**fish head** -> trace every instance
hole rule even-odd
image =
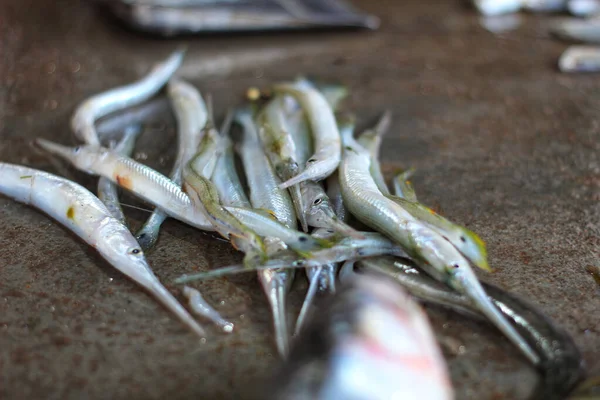
[[[455,245],[460,252],[472,262],[476,266],[488,272],[492,272],[493,271],[488,262],[487,257],[487,251],[485,242],[475,233],[465,228],[461,228],[459,231],[458,241]]]
[[[474,277],[474,275],[468,262],[450,241],[426,224],[418,221],[411,221],[406,224],[406,229],[412,242],[410,248],[411,255],[420,260],[431,267],[431,273],[440,280],[445,281],[453,287],[455,281],[460,282],[466,274]]]
[[[323,192],[322,196],[315,197],[308,209],[306,216],[308,225],[320,228],[326,228],[344,236],[349,236],[358,239],[365,239],[362,234],[339,219],[333,210],[329,199]]]
[[[62,145],[43,139],[37,139],[36,142],[39,146],[50,153],[58,156],[68,161],[78,169],[91,173],[92,166],[96,161],[99,155],[106,153],[108,150],[92,146],[82,146],[70,147]]]
[[[99,232],[98,236],[104,238],[96,242],[95,246],[98,252],[120,271],[132,279],[147,287],[151,287],[156,280],[156,278],[146,260],[143,250],[135,239],[123,224],[114,222],[109,223],[105,223],[98,228]]]

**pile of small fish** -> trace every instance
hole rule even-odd
[[[512,29],[516,25],[514,20],[507,20],[506,17],[521,10],[536,13],[554,13],[567,12],[578,18],[561,18],[554,23],[551,28],[551,33],[562,39],[571,41],[595,44],[596,46],[584,45],[572,45],[559,57],[558,66],[562,72],[595,72],[600,71],[600,47],[597,46],[600,42],[600,0],[473,0],[474,7],[486,18],[484,25],[493,31],[505,26]]]
[[[0,193],[43,210],[95,248],[109,263],[149,291],[195,333],[204,337],[204,329],[155,277],[143,253],[157,243],[161,223],[169,216],[203,231],[215,231],[245,255],[242,264],[180,277],[178,283],[255,270],[272,308],[277,349],[288,362],[278,398],[407,398],[450,399],[453,395],[446,368],[425,314],[403,290],[424,301],[441,304],[467,315],[490,320],[543,375],[542,399],[569,391],[580,378],[580,356],[569,336],[529,305],[492,286],[479,282],[470,264],[489,271],[485,244],[476,234],[452,222],[420,203],[409,180],[412,170],[403,171],[394,179],[391,191],[381,171],[378,157],[382,140],[392,121],[387,111],[376,125],[354,138],[355,118],[338,109],[347,92],[341,85],[320,85],[303,78],[273,86],[268,91],[248,90],[248,104],[231,110],[219,130],[215,125],[210,95],[205,100],[196,87],[174,76],[184,57],[180,49],[137,82],[102,93],[85,100],[74,113],[71,128],[83,145],[73,148],[38,138],[37,144],[80,170],[99,177],[97,196],[73,181],[23,166],[0,163]],[[168,177],[130,158],[140,127],[134,124],[125,129],[119,141],[103,148],[96,124],[98,118],[143,103],[165,88],[178,126],[178,156]],[[135,237],[127,227],[116,188],[123,188],[156,208]],[[304,270],[310,282],[304,305],[298,317],[291,352],[286,309],[286,295],[297,271]],[[220,326],[225,333],[235,328],[204,300],[199,291],[187,286],[182,289],[192,312]],[[316,312],[313,300],[317,292],[333,294]],[[324,351],[314,354],[304,348],[308,341]],[[233,126],[241,130],[241,140],[233,141]],[[239,155],[244,177],[240,176],[234,162]],[[354,370],[364,371],[364,380],[354,380]],[[323,381],[323,368],[329,369],[327,382]]]

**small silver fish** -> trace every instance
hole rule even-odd
[[[204,330],[160,282],[149,266],[137,242],[125,225],[115,218],[98,198],[81,186],[64,178],[34,169],[12,164],[0,163],[0,192],[18,202],[36,207],[70,230],[91,246],[115,268],[146,289],[192,331],[201,337],[205,336]]]
[[[78,106],[71,120],[71,127],[78,138],[89,145],[100,146],[100,142],[94,125],[96,120],[111,113],[143,102],[153,96],[165,85],[181,64],[186,50],[179,49],[163,62],[154,67],[150,73],[140,80],[131,84],[106,91],[88,98]]]
[[[600,47],[590,46],[580,46],[571,46],[565,50],[559,59],[558,65],[560,70],[567,73],[588,72],[596,72],[600,71]]]

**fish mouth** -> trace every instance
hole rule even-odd
[[[319,214],[320,223],[313,224],[312,226],[321,228],[330,229],[334,231],[339,234],[361,240],[365,240],[365,236],[360,232],[350,226],[338,218],[332,210],[322,209],[321,210],[318,214]]]
[[[72,158],[73,153],[71,148],[66,146],[61,145],[44,139],[39,138],[35,140],[36,145],[37,145],[48,152],[52,154],[57,155],[68,160]]]

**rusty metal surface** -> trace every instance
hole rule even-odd
[[[237,102],[248,85],[263,85],[302,73],[346,83],[353,91],[348,106],[357,112],[363,124],[387,107],[394,112],[393,129],[384,142],[383,157],[388,175],[398,167],[416,166],[415,185],[423,201],[476,231],[488,242],[491,264],[498,270],[484,279],[531,300],[574,336],[590,368],[600,368],[600,289],[585,267],[598,264],[600,183],[600,80],[595,76],[562,76],[553,65],[566,44],[547,38],[544,19],[526,15],[520,29],[497,38],[480,27],[477,16],[459,1],[355,2],[357,6],[382,17],[382,29],[377,33],[355,32],[206,37],[156,41],[125,30],[98,15],[90,2],[70,0],[47,2],[24,0],[0,4],[0,161],[25,164],[67,176],[93,189],[96,180],[49,158],[31,146],[32,138],[41,137],[74,144],[67,122],[76,104],[89,95],[136,79],[183,41],[190,47],[181,75],[213,95],[218,115]],[[253,274],[197,284],[210,302],[236,323],[235,333],[226,336],[213,330],[205,343],[200,342],[139,288],[112,269],[88,247],[42,213],[0,197],[0,398],[121,399],[252,398],[263,380],[277,364],[267,303]],[[429,309],[432,323],[443,343],[459,399],[525,399],[538,378],[515,351],[492,327],[439,309]],[[171,220],[164,225],[159,245],[148,257],[158,276],[167,284],[181,273],[220,266],[239,260],[228,244]],[[173,157],[174,122],[168,111],[153,113],[136,150],[137,157],[166,172]],[[297,314],[306,284],[299,278],[290,297],[290,314]],[[138,226],[146,215],[143,211],[127,210],[132,226]],[[178,287],[167,285],[178,295]]]

